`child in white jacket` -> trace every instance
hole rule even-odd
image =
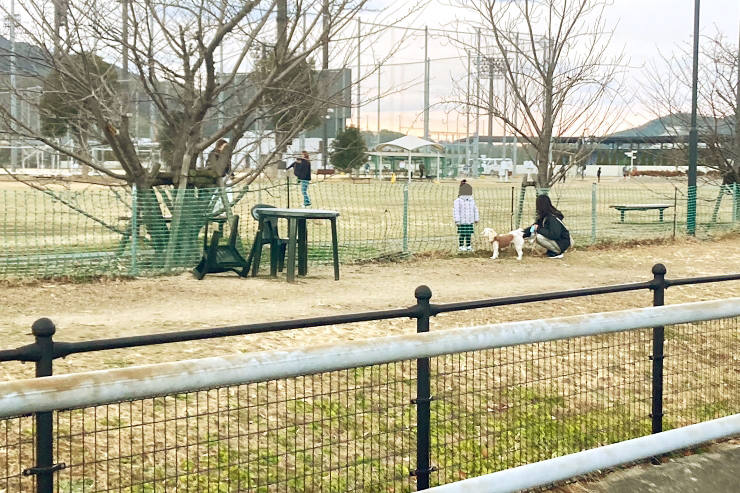
[[[474,232],[474,224],[477,224],[479,220],[479,212],[472,195],[472,186],[465,181],[467,180],[462,180],[459,190],[459,197],[454,201],[453,208],[453,218],[456,224],[459,237],[459,251],[472,251],[471,238]]]

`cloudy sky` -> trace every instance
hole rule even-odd
[[[691,43],[693,30],[694,0],[616,0],[606,9],[607,25],[615,29],[611,49],[615,54],[623,50],[629,60],[629,82],[636,88],[652,60],[658,60],[661,53],[668,55],[684,43]],[[389,92],[389,88],[404,88],[399,93],[383,96],[379,110],[375,101],[361,107],[360,121],[363,128],[376,129],[379,113],[381,127],[418,135],[424,131],[420,108],[423,108],[423,33],[406,31],[408,45],[389,60],[380,77],[381,93]],[[444,134],[465,134],[467,114],[443,111],[440,102],[450,93],[452,85],[465,83],[466,61],[458,48],[450,46],[435,29],[449,29],[452,19],[463,16],[463,11],[449,5],[452,0],[432,0],[429,6],[414,18],[400,23],[404,26],[422,28],[426,25],[430,28],[429,54],[432,76],[430,84],[431,104],[438,104],[430,117],[432,138],[443,138]],[[700,28],[703,35],[713,36],[718,30],[724,33],[733,44],[737,44],[740,21],[740,0],[703,0],[700,13]],[[633,102],[618,128],[625,128],[643,123],[650,118],[649,113]],[[362,82],[363,98],[371,99],[377,94],[378,78],[376,74]],[[380,45],[399,41],[402,29],[394,29],[383,34],[383,42],[376,47],[376,53],[381,52]],[[479,123],[480,134],[487,134],[487,117],[483,116]],[[364,54],[363,67],[374,57]],[[470,122],[470,131],[474,132],[475,124]],[[499,129],[494,123],[494,134]]]

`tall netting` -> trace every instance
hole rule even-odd
[[[239,216],[237,248],[247,257],[259,225],[251,213],[254,205],[265,204],[280,207],[298,207],[302,202],[300,187],[291,178],[255,183],[247,188],[187,190],[180,202],[171,188],[133,193],[127,189],[40,192],[36,190],[0,190],[0,278],[82,276],[150,275],[193,269],[202,255],[205,233],[220,228],[226,242],[230,232],[230,217]],[[458,193],[458,184],[426,181],[379,181],[319,180],[308,188],[314,208],[338,211],[339,260],[344,263],[377,259],[395,255],[457,251],[457,234],[451,210]],[[565,221],[577,246],[607,242],[616,243],[681,236],[687,233],[687,189],[667,183],[642,183],[635,181],[589,186],[555,185],[549,192],[554,204],[565,214]],[[474,248],[481,251],[489,248],[479,233],[487,226],[501,233],[532,224],[534,217],[535,188],[481,179],[472,181],[481,222],[475,227]],[[697,189],[696,235],[705,238],[734,229],[738,219],[738,187],[706,185]],[[308,222],[308,259],[312,265],[332,262],[330,225],[325,221]],[[287,223],[278,224],[280,236],[287,237]],[[227,213],[223,206],[224,199],[234,204]]]

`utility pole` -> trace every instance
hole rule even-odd
[[[155,40],[154,31],[155,27],[154,20],[154,6],[152,3],[149,16],[150,34],[150,46],[148,55],[149,59],[150,82],[152,85],[152,92],[154,93],[156,89],[153,81],[156,79],[155,75],[154,52],[154,46]],[[155,135],[156,119],[155,115],[156,111],[156,107],[153,96],[149,103],[149,129],[151,166],[154,166],[154,147]]]
[[[513,124],[513,147],[512,152],[513,170],[513,174],[516,175],[517,159],[517,140],[518,138],[516,130],[518,127],[518,101],[516,95],[513,98],[513,114],[512,118]],[[518,87],[519,55],[519,36],[517,32],[515,36],[515,44],[516,42],[514,65],[514,73],[512,76],[513,92],[515,92]]]
[[[66,24],[66,0],[55,0],[54,3],[54,53],[55,55],[59,53],[61,42],[61,26]]]
[[[128,58],[128,31],[129,27],[128,8],[128,0],[121,0],[122,10],[122,66],[124,93],[122,124],[128,129],[129,96],[130,86],[129,81]]]
[[[737,180],[738,171],[738,167],[740,164],[740,42],[738,45],[738,67],[736,91],[735,112],[735,142],[734,149],[735,153],[733,163],[733,180]]]
[[[466,158],[463,170],[470,164],[471,151],[470,150],[470,137],[469,133],[470,129],[470,94],[471,68],[471,55],[469,50],[468,52],[468,68],[467,72],[466,111],[466,144],[465,142]]]
[[[507,126],[505,121],[503,121],[502,126],[502,158],[506,159],[507,155]],[[506,75],[505,72],[502,72],[503,76],[503,86],[504,84],[503,93],[503,113],[506,117],[508,108],[507,107],[507,92],[508,88]]]
[[[16,23],[14,8],[15,0],[10,0],[10,7],[9,29],[10,47],[10,61],[9,65],[11,90],[10,91],[11,119],[9,144],[11,148],[11,171],[15,173],[18,163],[18,150],[16,146],[15,137],[18,115],[17,86],[16,79],[16,59],[15,36],[15,21]]]
[[[488,114],[488,127],[489,145],[492,146],[493,142],[493,105],[494,83],[494,65],[492,57],[486,57],[489,59],[487,61],[489,81],[489,92],[488,99],[489,103]],[[493,157],[493,152],[487,157]]]
[[[476,91],[476,100],[475,145],[474,147],[475,153],[473,168],[473,176],[478,177],[478,161],[480,154],[480,141],[479,137],[480,133],[480,86],[481,44],[481,32],[480,28],[477,28],[477,42]]]
[[[328,32],[329,16],[329,0],[323,0],[322,11],[323,30],[322,35],[322,68],[324,83],[326,87],[328,77],[329,59],[329,36]],[[328,112],[322,119],[322,165],[325,170],[328,162],[328,149],[327,126],[327,122]],[[324,91],[328,90],[325,86]],[[326,99],[326,94],[324,96]]]
[[[380,144],[381,120],[380,122],[381,106],[381,75],[382,71],[381,70],[382,66],[378,66],[378,84],[377,107],[377,144]]]
[[[223,126],[224,120],[224,102],[225,96],[223,90],[220,90],[218,97],[219,106],[218,117],[218,127],[219,131]],[[219,74],[218,83],[220,86],[224,79],[224,60],[223,41],[219,47]]]
[[[276,69],[282,69],[285,59],[288,47],[287,42],[288,16],[287,11],[287,0],[277,0],[276,5],[277,12],[276,15],[276,25],[277,33],[275,59]],[[279,163],[283,163],[287,149],[286,138],[286,133],[279,129],[279,125],[276,125],[273,131],[276,154],[278,161],[277,166],[279,170]]]
[[[430,61],[428,57],[428,27],[425,25],[424,36],[425,34],[424,43],[424,59],[425,65],[424,88],[424,139],[429,140],[430,137],[429,132],[429,113],[430,67]]]
[[[361,124],[361,78],[360,74],[361,68],[361,19],[357,18],[357,73],[356,77],[357,81],[357,127],[359,131]]]
[[[306,13],[304,12],[302,19],[302,24],[303,28],[302,33],[304,42],[303,43],[304,54],[307,48],[306,44],[307,40]],[[305,130],[301,130],[299,137],[299,146],[301,152],[306,150],[305,143],[305,138],[306,134]]]
[[[700,0],[695,0],[693,52],[692,91],[691,116],[691,125],[689,135],[689,165],[688,170],[687,233],[690,235],[695,235],[696,229],[697,170],[698,152],[697,108],[698,104],[698,63]]]

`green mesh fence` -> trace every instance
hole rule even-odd
[[[205,226],[209,220],[209,232],[219,226],[228,238],[229,230],[220,190],[187,190],[179,200],[174,189],[136,191],[122,189],[73,191],[0,190],[0,279],[109,275],[155,275],[194,268],[202,254]],[[452,205],[458,190],[458,183],[372,181],[357,183],[327,180],[314,182],[309,188],[313,208],[339,211],[338,230],[341,262],[370,260],[407,253],[457,251],[457,234],[452,218]],[[635,181],[604,185],[557,185],[548,192],[556,206],[565,214],[565,221],[577,245],[670,237],[687,234],[687,186],[676,187],[669,183],[642,183]],[[473,179],[474,195],[481,216],[474,242],[475,249],[488,249],[479,233],[487,226],[501,233],[533,223],[536,189]],[[303,203],[300,188],[293,180],[252,184],[248,189],[232,188],[226,193],[233,206],[229,214],[239,215],[239,247],[247,257],[258,225],[249,212],[257,203],[292,208]],[[737,185],[697,187],[696,235],[704,238],[734,228],[740,214]],[[331,263],[331,233],[328,221],[309,222],[309,263],[316,264]],[[616,206],[650,205],[654,208],[619,210]],[[287,224],[280,223],[280,235],[287,238]]]

